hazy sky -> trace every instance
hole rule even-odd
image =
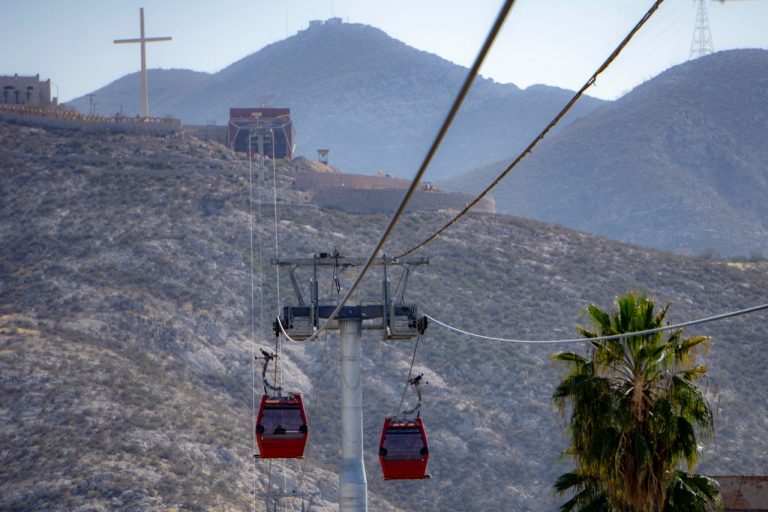
[[[50,78],[63,101],[86,94],[140,68],[139,45],[113,45],[113,39],[139,37],[139,7],[144,7],[147,36],[173,36],[173,41],[148,44],[148,68],[183,68],[213,73],[273,42],[289,37],[307,26],[309,20],[338,16],[349,22],[369,24],[418,49],[425,50],[462,65],[469,67],[502,3],[498,0],[145,0],[29,0],[20,1],[0,0],[0,74],[40,75],[44,79]],[[510,82],[522,87],[538,83],[577,89],[652,4],[651,0],[518,0],[481,73],[499,82]],[[666,0],[657,14],[589,94],[612,100],[641,82],[688,58],[696,11],[693,0]],[[768,0],[730,0],[706,2],[715,50],[768,47]]]

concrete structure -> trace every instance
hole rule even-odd
[[[144,13],[143,8],[140,8],[140,38],[134,39],[113,40],[114,44],[135,43],[140,43],[141,55],[141,109],[140,113],[141,117],[145,118],[149,117],[148,108],[148,88],[147,81],[146,58],[146,52],[145,43],[152,42],[171,41],[172,37],[155,37],[149,38],[145,37],[144,22]]]
[[[339,511],[362,512],[367,511],[367,481],[363,458],[363,394],[361,360],[361,340],[362,320],[358,318],[338,319],[340,334],[341,398],[342,436],[342,469],[339,486]]]
[[[768,476],[713,476],[720,486],[725,512],[730,512],[753,511],[764,512],[768,511]]]
[[[48,109],[40,107],[31,107],[0,104],[0,120],[16,124],[44,128],[71,130],[88,132],[138,134],[145,135],[156,135],[161,136],[175,133],[181,130],[181,120],[170,118],[133,118],[122,116],[107,117],[91,115],[83,115],[69,110],[59,109]]]
[[[314,190],[311,202],[322,208],[334,209],[354,213],[392,213],[403,197],[405,189],[362,189],[343,187],[321,187]],[[449,209],[454,210],[463,209],[475,196],[469,194],[436,192],[432,191],[416,190],[405,211],[436,211]],[[476,212],[495,213],[495,201],[491,198],[485,198],[472,210]]]
[[[343,187],[359,189],[377,190],[386,189],[406,189],[410,184],[409,180],[384,176],[377,176],[341,173],[322,173],[303,171],[297,171],[295,175],[294,187],[302,191],[308,191],[323,187]]]
[[[257,108],[230,108],[227,143],[230,148],[238,152],[249,152],[249,137],[251,150],[256,153],[257,148],[262,148],[265,156],[277,158],[292,158],[295,150],[295,141],[296,135],[289,108],[274,108],[261,107]]]
[[[377,176],[337,173],[325,173],[305,171],[297,171],[295,175],[294,188],[310,194],[312,203],[320,207],[358,213],[391,213],[394,207],[401,200],[406,188],[411,184],[409,180],[384,176]],[[434,211],[448,209],[462,209],[475,198],[472,194],[454,193],[442,193],[429,183],[422,183],[420,190],[416,191],[406,210]],[[473,210],[478,212],[495,213],[495,201],[487,196]]]
[[[308,28],[312,28],[319,27],[325,25],[340,25],[343,23],[343,19],[340,17],[332,17],[325,20],[317,19],[309,21]]]
[[[0,105],[20,105],[38,107],[49,107],[54,103],[51,98],[51,83],[50,79],[41,83],[39,74],[34,76],[21,76],[17,75],[9,76],[0,76]]]

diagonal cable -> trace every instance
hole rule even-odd
[[[394,417],[396,418],[400,416],[400,414],[406,393],[409,386],[417,352],[421,335],[417,335],[411,362],[408,375],[406,382],[397,411]]]
[[[446,224],[426,239],[404,252],[395,258],[403,258],[428,244],[440,236],[474,207],[494,188],[527,156],[532,152],[535,147],[566,114],[581,97],[589,87],[595,83],[596,79],[618,56],[624,48],[639,30],[653,15],[664,0],[656,0],[652,6],[603,63],[563,108],[536,137],[491,184]]]
[[[503,5],[474,62],[458,94],[419,169],[394,213],[390,221],[357,277],[337,306],[328,318],[313,335],[303,341],[310,341],[316,339],[321,331],[336,317],[359,285],[373,263],[403,212],[418,186],[420,181],[455,117],[479,72],[481,66],[513,5],[516,0],[506,0]],[[293,341],[286,333],[283,326],[278,317],[279,326],[286,338]]]
[[[592,342],[613,340],[647,335],[665,331],[674,330],[710,322],[718,321],[738,316],[754,313],[768,309],[768,304],[760,305],[684,322],[646,330],[597,337],[566,339],[544,340],[526,340],[495,337],[474,333],[452,326],[437,319],[427,314],[424,315],[431,321],[447,329],[461,334],[480,339],[512,343],[527,344],[542,344],[575,343]]]

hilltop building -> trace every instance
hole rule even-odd
[[[20,76],[17,74],[12,76],[0,76],[0,104],[5,105],[19,105],[39,107],[48,107],[56,103],[56,97],[52,102],[51,95],[51,83],[50,79],[41,82],[39,74],[34,76]]]
[[[312,28],[319,27],[325,25],[339,25],[343,23],[343,19],[340,17],[333,17],[326,20],[317,19],[309,21],[308,28]]]
[[[295,142],[296,134],[289,108],[273,108],[262,107],[258,108],[230,108],[227,143],[229,147],[238,152],[249,152],[249,139],[252,154],[258,152],[260,139],[264,155],[276,158],[292,158],[295,150]]]

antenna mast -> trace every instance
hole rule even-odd
[[[694,0],[697,6],[697,10],[689,57],[689,59],[696,58],[713,53],[714,49],[712,39],[708,17],[706,6],[706,0]]]

